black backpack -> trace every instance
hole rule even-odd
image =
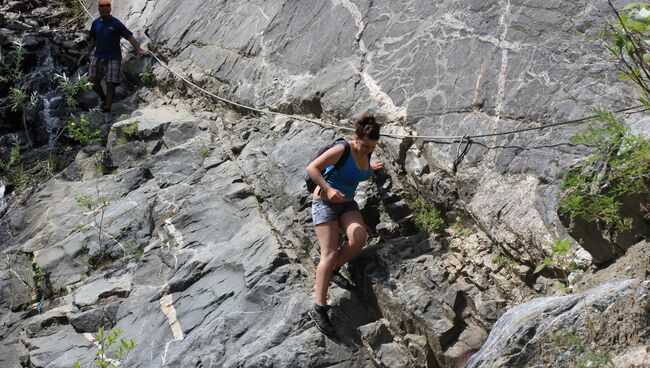
[[[320,148],[315,156],[309,161],[310,163],[324,153],[324,152],[333,147],[337,144],[342,144],[345,148],[343,153],[332,169],[325,175],[325,170],[321,170],[321,173],[326,180],[333,172],[344,164],[348,158],[350,154],[350,146],[348,142],[343,138],[338,138],[332,143]],[[307,173],[304,178],[308,192],[313,193],[317,185],[311,178]]]

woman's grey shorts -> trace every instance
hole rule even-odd
[[[314,200],[312,203],[312,217],[314,226],[331,221],[338,221],[342,214],[349,211],[359,211],[358,204],[354,201],[341,203],[319,200]]]

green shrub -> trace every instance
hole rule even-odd
[[[118,134],[118,145],[120,146],[124,145],[130,141],[136,139],[138,136],[139,130],[138,121],[134,121],[128,124],[121,127]]]
[[[135,121],[127,125],[122,128],[122,132],[129,138],[133,138],[137,137],[139,130],[138,123],[139,122]]]
[[[73,110],[77,105],[76,97],[79,92],[84,91],[88,91],[92,89],[92,84],[89,79],[88,75],[79,75],[75,78],[68,78],[64,72],[63,74],[55,74],[55,78],[59,83],[59,87],[66,95],[66,105],[68,109],[68,114],[71,114]]]
[[[101,140],[101,131],[91,129],[90,124],[90,115],[97,113],[94,111],[89,114],[81,114],[78,116],[71,116],[67,124],[68,136],[72,139],[84,145],[88,145]]]
[[[434,204],[418,197],[413,203],[414,221],[419,230],[424,232],[435,233],[442,231],[445,225],[444,220],[441,213]]]
[[[152,87],[156,86],[157,82],[156,76],[155,76],[153,67],[152,66],[148,66],[139,74],[140,80],[140,85],[144,87]]]
[[[460,238],[465,238],[472,234],[472,229],[464,225],[461,218],[458,215],[455,219],[454,223],[452,225],[449,229],[450,233],[454,236]]]
[[[34,92],[30,95],[18,88],[12,87],[10,90],[8,97],[9,100],[12,104],[12,111],[20,111],[21,120],[23,127],[27,140],[28,145],[31,147],[32,145],[31,140],[27,126],[26,115],[27,110],[33,108],[37,105],[38,101],[38,96],[36,92]]]
[[[25,170],[23,164],[23,158],[20,147],[22,142],[18,138],[14,136],[12,147],[11,146],[9,161],[5,164],[0,165],[0,168],[6,170],[8,182],[12,183],[17,193],[21,192],[26,188],[30,186],[34,180]]]
[[[84,8],[81,5],[78,0],[65,0],[65,5],[73,14],[75,19],[76,18],[82,16],[85,12]]]
[[[618,230],[630,229],[633,220],[621,216],[620,212],[623,196],[648,193],[647,179],[650,168],[650,141],[642,136],[629,134],[629,129],[612,112],[600,112],[597,120],[605,123],[605,127],[597,127],[593,125],[572,139],[572,143],[593,146],[596,152],[590,156],[581,169],[570,170],[565,176],[561,186],[563,193],[559,206],[559,212],[569,218],[572,224],[576,218],[581,218],[589,222],[595,222],[603,225],[604,229],[612,233]]]
[[[0,75],[0,82],[7,82],[11,85],[15,85],[23,76],[22,69],[22,63],[27,50],[22,46],[24,45],[19,41],[13,41],[14,48],[11,54],[14,63],[8,64],[4,60],[0,60],[0,69],[4,71],[4,75]]]

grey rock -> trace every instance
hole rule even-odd
[[[388,322],[380,320],[370,324],[359,327],[359,332],[364,343],[368,344],[369,347],[374,350],[378,349],[380,345],[392,342],[393,338],[390,332],[386,326]]]
[[[22,1],[8,1],[7,4],[9,10],[15,12],[25,12],[28,8],[29,5],[28,2]]]
[[[108,298],[112,296],[125,297],[132,291],[131,277],[128,273],[118,277],[106,279],[100,279],[87,283],[78,289],[74,294],[74,305],[82,309],[86,309],[95,304],[102,299]]]
[[[79,232],[67,238],[59,243],[35,252],[35,261],[48,275],[53,286],[63,286],[76,283],[82,280],[83,276],[83,272],[82,253],[84,250],[83,240],[85,237],[83,233]]]
[[[63,172],[36,189],[20,209],[11,209],[2,221],[12,233],[2,255],[20,250],[27,261],[24,282],[9,283],[8,267],[0,266],[2,297],[17,289],[22,314],[5,311],[17,305],[1,299],[0,362],[39,366],[64,366],[95,353],[57,311],[42,320],[32,308],[30,269],[42,266],[52,283],[67,285],[72,293],[43,304],[46,312],[57,305],[80,305],[83,311],[66,317],[77,331],[91,331],[109,320],[139,343],[125,365],[134,367],[181,366],[448,366],[467,349],[477,348],[508,307],[532,298],[530,270],[545,255],[544,240],[569,237],[557,215],[558,183],[566,169],[589,153],[585,149],[563,145],[577,130],[571,126],[475,140],[469,145],[433,139],[383,139],[376,155],[389,169],[373,184],[362,187],[358,197],[368,226],[392,235],[372,242],[349,268],[361,295],[331,289],[332,317],[343,341],[325,340],[305,315],[312,302],[314,262],[318,254],[301,177],[313,150],[341,133],[291,117],[271,117],[209,104],[157,65],[155,75],[168,78],[174,91],[157,101],[153,93],[133,93],[120,86],[115,110],[127,114],[109,132],[108,144],[115,171],[93,172],[92,162],[101,152],[90,149]],[[525,1],[516,3],[471,1],[460,8],[456,2],[342,2],[288,1],[218,2],[209,7],[193,2],[132,0],[122,2],[113,10],[143,42],[153,41],[168,65],[220,95],[249,105],[322,118],[349,126],[356,116],[367,111],[378,113],[388,133],[439,136],[460,136],[539,126],[581,117],[594,105],[622,106],[632,94],[627,86],[615,80],[615,67],[602,61],[602,45],[573,31],[570,24],[592,36],[604,26],[599,4]],[[415,233],[406,194],[414,188],[449,211],[449,218],[464,214],[472,223],[470,235],[403,236]],[[647,319],[640,305],[627,294],[626,302],[593,316],[611,327],[620,315],[638,322]],[[93,226],[101,213],[78,207],[74,196],[109,197],[101,232]],[[40,33],[30,41],[41,51],[38,38],[54,37],[63,48],[77,44],[80,33],[67,37],[61,32]],[[628,273],[626,264],[584,281],[598,285]],[[6,12],[12,29],[34,28],[34,17]],[[378,315],[383,317],[392,340],[370,339]],[[90,240],[89,257],[105,262],[84,270],[82,238]],[[551,291],[554,280],[538,277],[537,291]],[[2,46],[9,44],[19,33],[0,29]],[[500,359],[520,360],[534,355],[527,350],[517,356],[507,351]],[[359,341],[358,328],[374,343],[370,353]],[[609,340],[628,344],[635,336],[620,332]],[[143,60],[124,67],[134,77],[143,65]],[[628,238],[615,257],[626,251],[638,255]],[[571,354],[553,352],[560,363],[571,363]],[[137,131],[125,138],[123,129],[136,121]],[[591,252],[595,254],[611,244],[593,242]],[[54,58],[68,59],[57,45],[51,50]],[[22,342],[8,338],[33,330]],[[80,223],[92,229],[83,235],[75,229]],[[87,96],[81,107],[90,108],[96,101]],[[180,96],[194,99],[186,104],[173,99]],[[647,269],[639,264],[637,278]],[[11,358],[7,349],[20,352]],[[122,277],[129,282],[111,284]]]
[[[53,326],[66,324],[68,322],[70,315],[77,310],[74,306],[66,305],[49,310],[42,314],[37,315],[35,318],[31,319],[25,327],[25,332],[30,338],[49,335],[48,327]]]
[[[125,169],[135,167],[145,156],[147,152],[147,147],[145,143],[140,141],[135,141],[131,142],[128,142],[122,145],[117,146],[108,151],[110,156],[110,166]]]
[[[117,312],[119,307],[119,301],[108,305],[92,309],[79,313],[69,315],[68,318],[71,324],[78,333],[94,333],[98,331],[101,326],[108,331],[115,325]]]
[[[5,262],[0,263],[0,279],[2,282],[0,285],[1,306],[10,310],[14,310],[31,302],[33,298],[32,289],[34,284],[33,279],[33,271],[30,258],[25,254],[14,251],[8,251],[2,254]]]
[[[15,20],[8,20],[4,27],[5,28],[9,30],[18,31],[30,31],[34,30],[35,27],[29,24]]]
[[[381,345],[377,351],[377,355],[379,362],[381,362],[382,366],[389,367],[403,368],[414,366],[410,362],[409,355],[400,344],[394,343],[387,343]]]
[[[535,361],[537,355],[541,354],[540,349],[541,340],[547,339],[554,332],[559,330],[584,331],[588,328],[588,314],[608,309],[613,310],[628,295],[639,302],[647,297],[647,281],[643,282],[629,279],[608,282],[586,292],[579,294],[560,297],[546,297],[536,299],[513,308],[504,314],[494,326],[481,350],[474,355],[468,363],[468,367],[494,367],[506,365],[516,365],[529,361]],[[554,317],[548,319],[549,314]],[[540,318],[543,314],[546,318]]]
[[[382,222],[377,225],[375,229],[379,235],[383,238],[391,238],[397,235],[399,228],[397,224],[392,222]]]
[[[650,349],[647,345],[645,346],[637,346],[631,347],[627,349],[623,353],[616,356],[612,358],[612,363],[617,366],[622,367],[626,367],[635,368],[650,365]]]
[[[29,360],[29,352],[23,343],[18,340],[18,337],[12,337],[2,341],[2,344],[0,344],[0,365],[8,367],[18,367],[26,365]]]
[[[41,47],[46,42],[45,39],[40,36],[36,34],[29,33],[25,35],[24,34],[22,41],[23,47],[29,51],[34,51]]]
[[[76,361],[85,366],[90,364],[93,358],[95,352],[92,350],[93,344],[82,335],[75,332],[70,325],[63,325],[50,335],[46,336],[25,339],[25,344],[29,349],[29,360],[31,365],[35,367],[68,367]]]

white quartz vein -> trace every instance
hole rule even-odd
[[[362,52],[368,52],[361,38],[362,33],[365,29],[365,25],[363,21],[363,16],[356,5],[349,0],[331,0],[336,5],[340,5],[344,8],[349,11],[354,21],[357,28],[357,32],[355,36],[355,40],[357,41]]]
[[[368,89],[370,96],[375,99],[379,103],[381,108],[386,112],[390,120],[395,120],[406,116],[406,108],[402,106],[403,107],[397,107],[390,96],[381,90],[380,86],[376,82],[367,72],[363,71],[360,74],[365,85]]]
[[[508,61],[508,48],[501,47],[501,64],[498,79],[498,84],[496,108],[496,112],[497,116],[502,115],[505,102],[506,92],[506,77]],[[511,5],[510,0],[507,0],[506,7],[501,18],[500,23],[503,28],[503,31],[500,37],[500,41],[503,42],[507,34],[509,27],[508,27]]]
[[[164,295],[160,300],[161,309],[167,318],[168,322],[171,327],[173,335],[173,340],[169,341],[165,344],[165,349],[162,356],[162,366],[164,366],[166,362],[166,356],[170,344],[175,341],[179,341],[185,339],[179,322],[177,318],[175,309],[173,303],[172,295]]]

